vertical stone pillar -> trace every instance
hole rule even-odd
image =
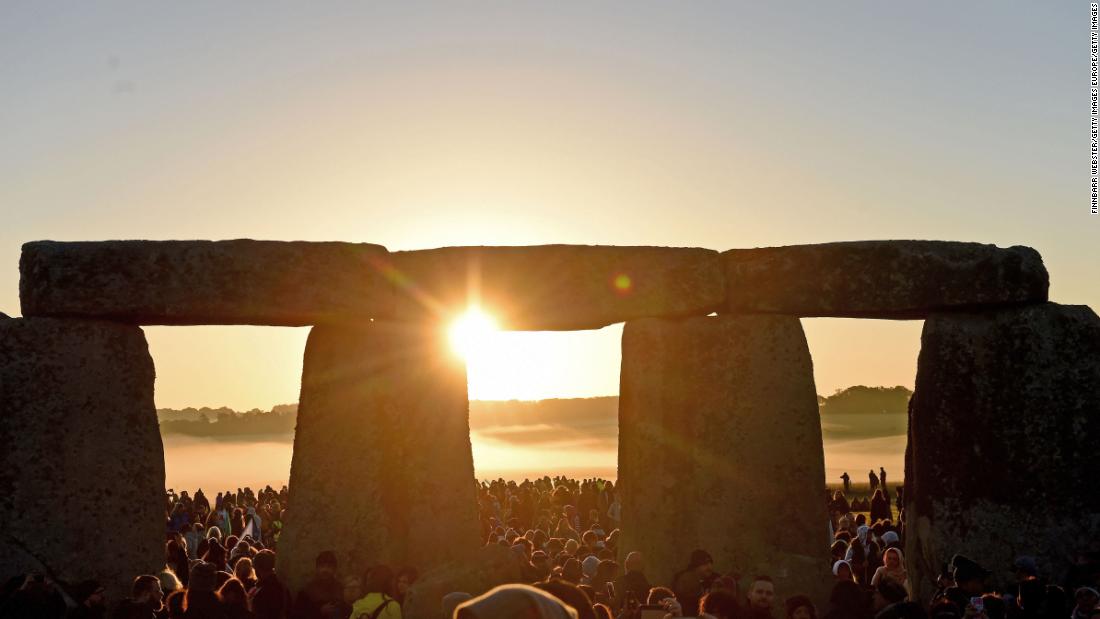
[[[1100,550],[1100,497],[1095,489],[1100,460],[1095,438],[1100,436],[1100,319],[1088,307],[1048,304],[970,314],[933,314],[923,328],[915,391],[910,402],[905,481],[906,558],[915,596],[925,602],[933,595],[935,576],[954,553],[962,553],[993,571],[989,585],[1006,587],[1013,558],[1022,554],[1037,556],[1042,573],[1060,583],[1079,552]]]
[[[686,567],[692,548],[706,549],[714,557],[716,570],[739,572],[747,577],[765,573],[775,580],[778,599],[803,592],[820,600],[828,583],[828,517],[823,494],[825,481],[822,439],[810,353],[798,318],[762,315],[731,315],[680,320],[646,319],[627,323],[623,334],[619,421],[619,487],[622,498],[622,552],[642,550],[655,582],[669,583],[674,571]]]
[[[289,487],[289,513],[279,545],[279,570],[294,588],[309,580],[318,551],[336,551],[343,573],[358,574],[367,566],[383,563],[396,567],[411,565],[424,572],[444,563],[467,560],[477,549],[480,539],[469,427],[465,366],[451,351],[440,327],[376,322],[360,326],[314,326],[307,341]]]
[[[114,601],[128,595],[132,578],[164,567],[164,458],[153,398],[154,368],[142,330],[136,327],[100,322],[36,318],[32,319],[0,319],[0,579],[31,571],[47,575],[67,587],[92,577],[101,581]]]

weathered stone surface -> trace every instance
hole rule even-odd
[[[0,461],[0,580],[29,571],[49,574],[70,586],[86,578],[99,578],[113,600],[128,595],[133,576],[151,572],[164,566],[164,459],[153,399],[154,369],[142,331],[135,327],[99,322],[45,319],[11,319],[0,321]]]
[[[353,574],[372,564],[413,565],[424,573],[446,563],[468,561],[480,543],[476,494],[469,430],[465,366],[450,351],[441,328],[377,322],[360,327],[318,326],[312,330],[306,345],[301,393],[289,484],[290,510],[279,548],[279,570],[295,588],[311,576],[318,551],[335,550],[343,571]]]
[[[505,329],[546,330],[590,329],[641,317],[705,315],[718,309],[724,299],[722,267],[718,253],[707,249],[683,248],[547,245],[526,247],[458,247],[391,253],[395,279],[398,283],[395,315],[402,320],[439,317],[445,320],[464,311],[473,302],[492,314]]]
[[[367,244],[234,240],[230,241],[179,241],[33,242],[22,246],[20,292],[23,315],[103,318],[136,324],[162,325],[235,324],[299,326],[327,322],[360,321],[391,312],[392,291],[382,271],[385,248]]]
[[[1039,253],[1022,245],[1004,249],[988,244],[939,241],[859,241],[794,246],[731,250],[724,253],[728,310],[733,313],[774,313],[808,317],[819,316],[909,319],[925,317],[930,311],[1041,302],[1047,301],[1048,275]]]
[[[799,319],[779,316],[745,315],[674,320],[650,319],[628,322],[624,330],[620,390],[618,478],[622,501],[622,552],[642,550],[649,565],[663,568],[649,575],[654,582],[671,582],[674,568],[685,567],[692,549],[703,548],[713,555],[717,570],[770,575],[775,579],[778,599],[804,592],[823,602],[829,584],[827,515],[822,495],[825,481],[821,431],[810,355]]]
[[[1003,587],[1013,558],[1022,554],[1038,556],[1041,569],[1059,583],[1079,551],[1100,549],[1100,495],[1095,491],[1100,459],[1095,440],[1100,434],[1100,318],[1086,307],[1051,304],[973,314],[935,314],[925,321],[914,394],[910,402],[905,481],[906,553],[911,584],[922,601],[930,599],[939,567],[958,551],[994,571],[989,585]]]

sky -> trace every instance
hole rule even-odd
[[[835,3],[325,3],[2,3],[0,13],[0,311],[18,316],[18,259],[21,243],[32,240],[247,238],[372,242],[397,250],[466,244],[628,244],[733,248],[866,239],[941,239],[1029,245],[1041,251],[1051,275],[1051,300],[1100,306],[1098,217],[1088,214],[1089,3],[866,2]],[[157,405],[259,407],[296,401],[306,330],[247,327],[146,328],[157,371]],[[470,365],[471,397],[492,398],[608,395],[617,393],[621,324],[589,333],[502,333],[494,345],[509,355]],[[913,385],[921,322],[804,319],[820,394],[853,384]]]

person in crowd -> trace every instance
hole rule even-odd
[[[327,550],[319,553],[315,559],[315,570],[313,578],[300,590],[295,598],[289,619],[345,619],[350,613],[350,606],[344,613],[344,587],[337,575],[338,567],[337,557],[333,551]]]
[[[454,619],[578,619],[578,612],[566,605],[563,601],[551,594],[531,586],[519,584],[512,584],[499,586],[482,595],[459,604],[454,613]]]
[[[77,605],[68,613],[68,619],[105,619],[107,615],[107,601],[104,588],[98,580],[86,580],[77,584],[73,590],[73,602]]]
[[[892,520],[892,514],[889,500],[886,496],[882,488],[874,490],[871,501],[870,508],[870,521],[872,522]]]
[[[580,587],[561,580],[552,579],[533,586],[552,595],[560,600],[564,605],[577,613],[578,619],[596,619],[595,613],[592,606],[593,601]]]
[[[143,619],[158,618],[163,616],[162,609],[164,596],[159,577],[152,575],[140,575],[133,580],[130,597],[121,602],[112,615],[112,619]]]
[[[171,569],[166,567],[163,571],[158,572],[157,576],[160,581],[162,590],[165,596],[167,596],[176,591],[185,589],[184,587],[176,575]]]
[[[165,600],[164,605],[167,619],[185,619],[186,614],[185,603],[187,592],[182,590],[171,593]]]
[[[184,534],[184,538],[186,543],[186,551],[188,559],[191,561],[198,559],[197,550],[200,543],[205,537],[205,528],[201,522],[195,522],[188,528]]]
[[[527,565],[523,568],[523,578],[526,583],[531,584],[548,578],[551,572],[551,563],[549,557],[545,551],[541,550],[537,550],[531,553],[531,558]]]
[[[276,554],[272,551],[265,549],[258,553],[253,561],[253,565],[257,578],[256,585],[249,591],[250,607],[257,619],[282,619],[289,610],[291,605],[291,597],[288,590],[275,573]]]
[[[850,564],[842,559],[834,562],[832,569],[833,574],[837,581],[842,581],[846,580],[851,581],[855,581],[854,572]]]
[[[981,596],[985,591],[985,581],[991,573],[973,560],[961,554],[955,554],[951,560],[950,564],[952,568],[952,578],[955,584],[959,588],[969,597]]]
[[[226,619],[226,614],[217,595],[217,576],[218,572],[215,565],[207,562],[200,562],[192,567],[190,586],[187,590],[184,600],[185,619]]]
[[[716,590],[707,593],[701,598],[698,610],[699,616],[708,616],[714,619],[735,619],[738,612],[738,601],[734,594],[723,590]]]
[[[342,583],[342,601],[340,613],[341,618],[350,616],[352,607],[357,600],[363,597],[362,582],[359,576],[351,575],[344,577]]]
[[[412,585],[416,583],[418,576],[418,571],[412,567],[406,566],[398,570],[395,578],[394,597],[403,608],[405,606],[409,590]],[[529,564],[529,558],[525,556],[523,564]],[[528,546],[523,547],[528,548]]]
[[[1014,560],[1012,569],[1017,583],[1033,579],[1038,578],[1039,574],[1038,565],[1036,560],[1033,556],[1025,555],[1020,555]]]
[[[895,547],[888,547],[883,554],[883,565],[876,569],[870,584],[872,588],[876,587],[882,579],[889,579],[901,585],[908,591],[910,588],[908,577],[901,550]],[[980,595],[980,590],[976,595]]]
[[[627,554],[624,563],[624,573],[614,580],[615,597],[612,601],[611,608],[616,613],[622,611],[626,604],[628,597],[632,596],[634,600],[645,600],[651,587],[650,583],[644,572],[645,567],[643,554],[637,551],[633,551]]]
[[[850,547],[846,556],[846,559],[851,567],[855,581],[859,584],[864,586],[868,586],[870,581],[867,570],[866,547],[864,543],[854,542]],[[866,533],[868,527],[864,526],[859,528]]]
[[[889,609],[891,609],[886,615],[893,617],[898,614],[897,609],[892,609],[894,605],[907,601],[908,596],[908,592],[901,584],[890,578],[882,578],[872,590],[872,609],[876,614],[880,614]]]
[[[772,619],[774,601],[776,592],[773,580],[768,575],[756,575],[751,582],[747,594],[747,603],[743,614],[746,619]]]
[[[113,614],[106,613],[104,590],[93,581],[72,585],[21,573],[0,589],[0,617],[64,618],[66,603],[75,619],[100,619],[106,615],[121,617],[211,619],[264,618],[299,619],[393,619],[406,612],[407,594],[417,575],[410,567],[393,574],[385,565],[365,571],[363,579],[338,577],[334,551],[320,554],[315,563],[316,572],[293,600],[275,572],[275,526],[289,505],[287,489],[277,493],[270,486],[255,493],[248,487],[218,494],[213,505],[182,493],[167,492],[164,516],[169,534],[164,547],[166,569],[155,576],[138,577],[130,598],[120,603]],[[619,546],[620,533],[608,509],[618,501],[614,486],[602,480],[546,477],[522,482],[476,482],[480,530],[489,544],[508,547],[517,567],[517,579],[557,599],[560,607],[579,619],[599,618],[634,619],[642,602],[656,603],[669,618],[696,611],[707,618],[771,619],[776,585],[767,577],[754,578],[745,589],[739,589],[739,575],[718,576],[713,557],[701,549],[692,552],[687,567],[676,572],[671,581],[650,582],[642,555]],[[882,466],[873,496],[849,501],[842,492],[827,492],[834,586],[823,619],[1100,619],[1096,586],[1100,573],[1073,567],[1062,582],[1050,583],[1040,578],[1036,558],[1022,555],[996,581],[978,562],[959,554],[953,557],[937,580],[937,591],[930,606],[909,598],[910,583],[901,549],[905,518],[892,519]],[[785,605],[786,619],[817,619],[817,610],[805,595],[791,595]],[[448,617],[471,596],[457,592],[438,601],[427,600]],[[992,593],[1014,581],[1014,596]],[[1066,574],[1065,566],[1051,565],[1051,573]],[[482,613],[492,615],[494,606],[481,606]],[[481,616],[472,604],[466,616]],[[615,559],[625,554],[622,573]],[[668,565],[659,565],[654,571],[667,574]]]
[[[620,565],[612,559],[605,559],[600,561],[597,566],[596,572],[591,581],[591,585],[595,592],[595,596],[594,601],[604,604],[610,608],[613,602],[614,582],[619,575]]]
[[[698,609],[699,601],[717,576],[713,569],[713,559],[710,554],[703,550],[697,549],[691,553],[687,566],[675,574],[672,580],[672,588],[681,607],[685,609]]]
[[[1100,594],[1095,588],[1084,586],[1079,588],[1075,591],[1074,598],[1075,603],[1071,614],[1071,619],[1096,619],[1100,614]]]
[[[817,619],[816,607],[808,596],[799,594],[788,598],[785,602],[786,619]]]
[[[588,555],[581,560],[582,574],[582,578],[580,584],[592,585],[600,561],[599,558],[594,555]]]
[[[869,619],[873,617],[868,596],[860,586],[851,580],[837,581],[831,590],[828,609],[822,619]]]
[[[565,581],[574,585],[579,585],[582,581],[583,575],[581,562],[574,558],[570,557],[565,561],[561,567],[561,578]]]
[[[233,567],[233,576],[240,581],[247,591],[256,586],[257,579],[252,559],[248,557],[240,557]]]
[[[217,596],[222,606],[226,619],[255,619],[255,614],[248,609],[248,597],[243,583],[236,578],[230,578],[223,583],[217,592]]]
[[[386,565],[378,565],[366,571],[361,581],[364,595],[353,604],[350,619],[401,619],[402,615],[401,606],[394,597],[394,575],[391,569]]]

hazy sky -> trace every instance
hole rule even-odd
[[[0,14],[0,311],[16,315],[19,244],[32,239],[239,238],[367,241],[402,250],[458,244],[600,243],[699,246],[717,249],[858,239],[917,238],[1031,245],[1041,251],[1051,272],[1053,300],[1100,306],[1098,217],[1088,215],[1088,3],[834,3],[392,3],[285,4],[277,3],[2,3]],[[147,328],[158,370],[157,401],[161,406],[222,405],[246,408],[296,400],[305,329]],[[473,395],[487,397],[611,394],[617,392],[620,326],[578,334],[508,334],[507,377]],[[856,383],[912,386],[920,323],[807,319],[819,393]],[[472,376],[505,370],[473,367]]]

